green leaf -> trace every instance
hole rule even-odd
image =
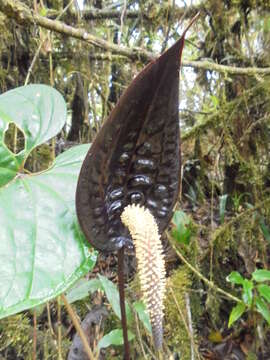
[[[264,318],[268,323],[270,326],[270,313],[268,305],[267,305],[263,299],[259,298],[257,298],[255,303],[256,305],[257,310]]]
[[[230,273],[226,278],[227,281],[235,284],[243,284],[244,280],[244,279],[239,272],[235,271],[234,271]]]
[[[141,301],[138,301],[133,303],[133,306],[137,313],[139,318],[142,322],[144,326],[148,331],[150,333],[152,333],[152,329],[150,321],[150,318],[148,312],[147,312],[145,304]]]
[[[66,296],[68,301],[70,304],[76,301],[81,300],[85,298],[90,294],[88,293],[93,293],[99,289],[102,289],[102,284],[101,286],[100,280],[96,279],[87,280],[85,279],[80,279],[75,285],[74,287],[73,287],[68,291]]]
[[[121,318],[120,301],[118,288],[116,286],[113,282],[109,280],[105,277],[101,275],[98,275],[98,277],[105,293],[108,300],[111,305],[114,312],[117,316],[120,320]],[[129,325],[132,321],[132,314],[131,310],[127,302],[125,303],[127,320],[127,321]]]
[[[48,9],[47,8],[43,6],[39,11],[39,15],[45,17],[46,17],[47,13],[48,13]]]
[[[243,293],[242,297],[244,302],[250,306],[251,306],[253,298],[253,291],[254,286],[252,282],[253,281],[247,280],[249,279],[244,279],[243,284]]]
[[[252,274],[252,278],[256,281],[259,282],[270,281],[270,271],[268,270],[260,269],[255,270]]]
[[[261,230],[263,234],[265,239],[269,242],[270,242],[270,231],[269,227],[265,224],[265,222],[264,218],[261,218],[259,222]]]
[[[270,287],[268,285],[264,284],[259,284],[257,287],[260,295],[268,302],[270,303]]]
[[[44,85],[28,85],[12,90],[0,95],[0,187],[6,184],[14,178],[23,166],[26,159],[32,150],[37,146],[45,142],[57,134],[61,130],[65,123],[66,119],[66,104],[61,94],[51,87]],[[15,123],[18,128],[23,132],[25,139],[25,146],[24,150],[17,154],[12,153],[7,147],[4,142],[4,135],[10,123]]]
[[[79,145],[60,155],[50,169],[42,173],[29,175],[20,175],[5,187],[0,188],[0,274],[0,318],[34,307],[56,296],[64,291],[81,277],[92,269],[96,261],[96,252],[89,252],[89,247],[79,227],[75,213],[75,192],[78,175],[82,161],[90,145]]]
[[[226,204],[228,196],[228,194],[226,194],[221,196],[220,195],[219,211],[220,216],[220,220],[221,224],[223,224],[225,215]]]
[[[177,241],[183,244],[187,245],[189,244],[192,232],[191,231],[191,221],[189,217],[182,211],[176,211],[173,216],[172,222],[173,221],[174,226],[176,227],[172,229],[172,235],[176,241]]]
[[[228,325],[228,327],[232,327],[231,326],[234,322],[240,318],[245,311],[246,310],[246,306],[243,302],[239,302],[232,310],[230,314]]]
[[[98,345],[98,349],[105,348],[106,348],[112,345],[123,345],[123,331],[120,329],[117,329],[113,330],[104,336],[99,342]],[[131,341],[136,336],[130,331],[128,331],[128,340]]]
[[[219,98],[214,95],[210,95],[210,98],[214,107],[215,110],[219,105]]]

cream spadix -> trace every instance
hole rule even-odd
[[[141,206],[132,204],[126,207],[121,215],[121,219],[124,225],[128,228],[135,247],[138,270],[139,277],[144,300],[150,317],[155,348],[159,350],[162,346],[163,332],[162,320],[163,322],[163,303],[165,288],[165,264],[161,241],[157,224],[154,217],[149,210]]]

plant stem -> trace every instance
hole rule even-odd
[[[57,298],[57,324],[58,342],[58,360],[62,360],[62,336],[61,319],[61,299],[59,295]]]
[[[199,277],[202,281],[206,283],[207,286],[215,291],[236,302],[241,302],[241,300],[233,295],[227,292],[220,288],[215,284],[211,281],[210,281],[205,277],[195,268],[190,264],[180,252],[176,249],[175,245],[171,242],[171,244],[179,258],[188,266],[191,271]]]
[[[85,351],[87,354],[89,359],[91,360],[95,360],[95,358],[91,349],[88,343],[88,341],[84,332],[73,309],[69,303],[68,303],[67,299],[63,293],[61,296],[61,297],[64,303],[68,313],[76,329],[76,330],[80,337],[82,341]]]
[[[37,342],[37,316],[36,309],[34,309],[33,312],[33,350],[32,359],[35,360],[36,360],[36,356]]]
[[[124,247],[122,247],[118,252],[118,282],[120,301],[121,315],[121,319],[123,331],[124,345],[124,360],[128,360],[130,359],[129,346],[128,339],[127,322],[126,315],[125,302],[124,281]]]

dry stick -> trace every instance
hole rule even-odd
[[[179,313],[185,328],[188,335],[192,344],[193,344],[193,348],[195,349],[198,359],[200,359],[200,356],[197,349],[195,343],[194,345],[194,340],[189,331],[189,329],[185,319],[184,314],[183,314],[178,302],[173,291],[172,287],[170,285],[169,288],[175,303],[178,311]]]
[[[68,313],[75,327],[77,332],[79,335],[81,339],[85,350],[89,359],[91,360],[95,360],[95,358],[91,349],[88,343],[88,341],[84,332],[72,307],[68,302],[67,299],[64,294],[61,294],[61,297],[64,303]]]
[[[120,299],[121,319],[123,331],[124,345],[124,359],[126,360],[130,360],[129,344],[128,339],[127,322],[126,315],[125,302],[124,281],[124,247],[122,247],[118,252],[118,283]]]
[[[194,343],[193,328],[192,323],[192,319],[190,305],[190,299],[188,293],[185,293],[186,308],[187,312],[188,325],[190,337],[191,343],[191,360],[194,360],[194,349],[195,351],[197,350]]]
[[[58,360],[62,360],[62,340],[61,317],[61,299],[59,295],[57,298],[57,321],[58,339]]]
[[[0,0],[0,10],[7,16],[16,20],[16,22],[21,24],[30,23],[35,26],[37,25],[46,28],[46,29],[70,36],[87,42],[95,46],[106,50],[110,50],[112,53],[124,56],[132,60],[136,59],[137,60],[149,61],[155,59],[158,55],[140,48],[130,48],[123,46],[119,46],[97,37],[89,33],[84,29],[78,29],[68,25],[63,22],[46,18],[36,14],[32,14],[29,8],[20,1],[16,0]],[[270,67],[262,68],[249,67],[241,68],[233,66],[222,65],[207,61],[198,61],[182,60],[182,66],[186,66],[208,70],[216,71],[221,73],[230,74],[240,74],[250,76],[254,76],[258,74],[265,75],[270,75]]]
[[[136,330],[138,336],[139,342],[139,344],[141,348],[143,355],[144,359],[148,360],[147,359],[146,355],[142,341],[142,339],[139,327],[138,319],[137,314],[135,314],[135,318]]]
[[[121,38],[123,31],[124,23],[124,19],[126,12],[127,6],[127,2],[128,1],[124,0],[124,3],[123,8],[121,13],[120,24],[121,22],[120,29],[118,39],[118,45],[122,44],[121,43]]]
[[[29,68],[28,71],[25,81],[24,85],[27,85],[29,81],[30,75],[32,74],[33,68],[36,62],[39,55],[41,49],[43,45],[47,39],[47,37],[45,37],[43,41],[41,41],[39,46],[36,52]]]
[[[37,316],[36,309],[34,309],[33,312],[33,354],[32,359],[35,360],[36,360],[36,356],[37,342]]]
[[[208,287],[219,293],[233,301],[237,302],[241,302],[241,300],[233,295],[225,291],[220,288],[215,284],[211,281],[210,281],[205,277],[195,268],[188,262],[185,258],[177,249],[173,243],[172,241],[171,244],[179,258],[188,266],[191,271],[195,274],[204,282],[208,285]]]
[[[52,324],[50,310],[49,302],[47,302],[46,305],[47,311],[47,315],[48,325],[52,336],[55,337],[55,335]]]

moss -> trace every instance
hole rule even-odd
[[[170,277],[168,281],[167,294],[164,305],[165,305],[165,341],[169,347],[173,352],[181,354],[181,360],[189,360],[191,355],[190,352],[190,338],[182,318],[179,312],[178,306],[179,306],[187,324],[188,324],[186,309],[185,294],[190,290],[192,281],[191,280],[191,275],[187,267],[183,266],[177,269]],[[191,311],[192,315],[199,309],[194,307],[195,303],[191,300]],[[194,335],[193,335],[196,343],[196,332],[193,326]],[[174,296],[174,298],[171,292],[172,289]],[[174,299],[175,296],[176,302]]]
[[[17,357],[20,356],[24,359],[32,359],[28,355],[32,354],[32,350],[33,332],[29,317],[25,314],[19,314],[17,315],[8,317],[0,321],[0,350],[5,352],[6,358],[10,358],[11,355],[15,353]]]

